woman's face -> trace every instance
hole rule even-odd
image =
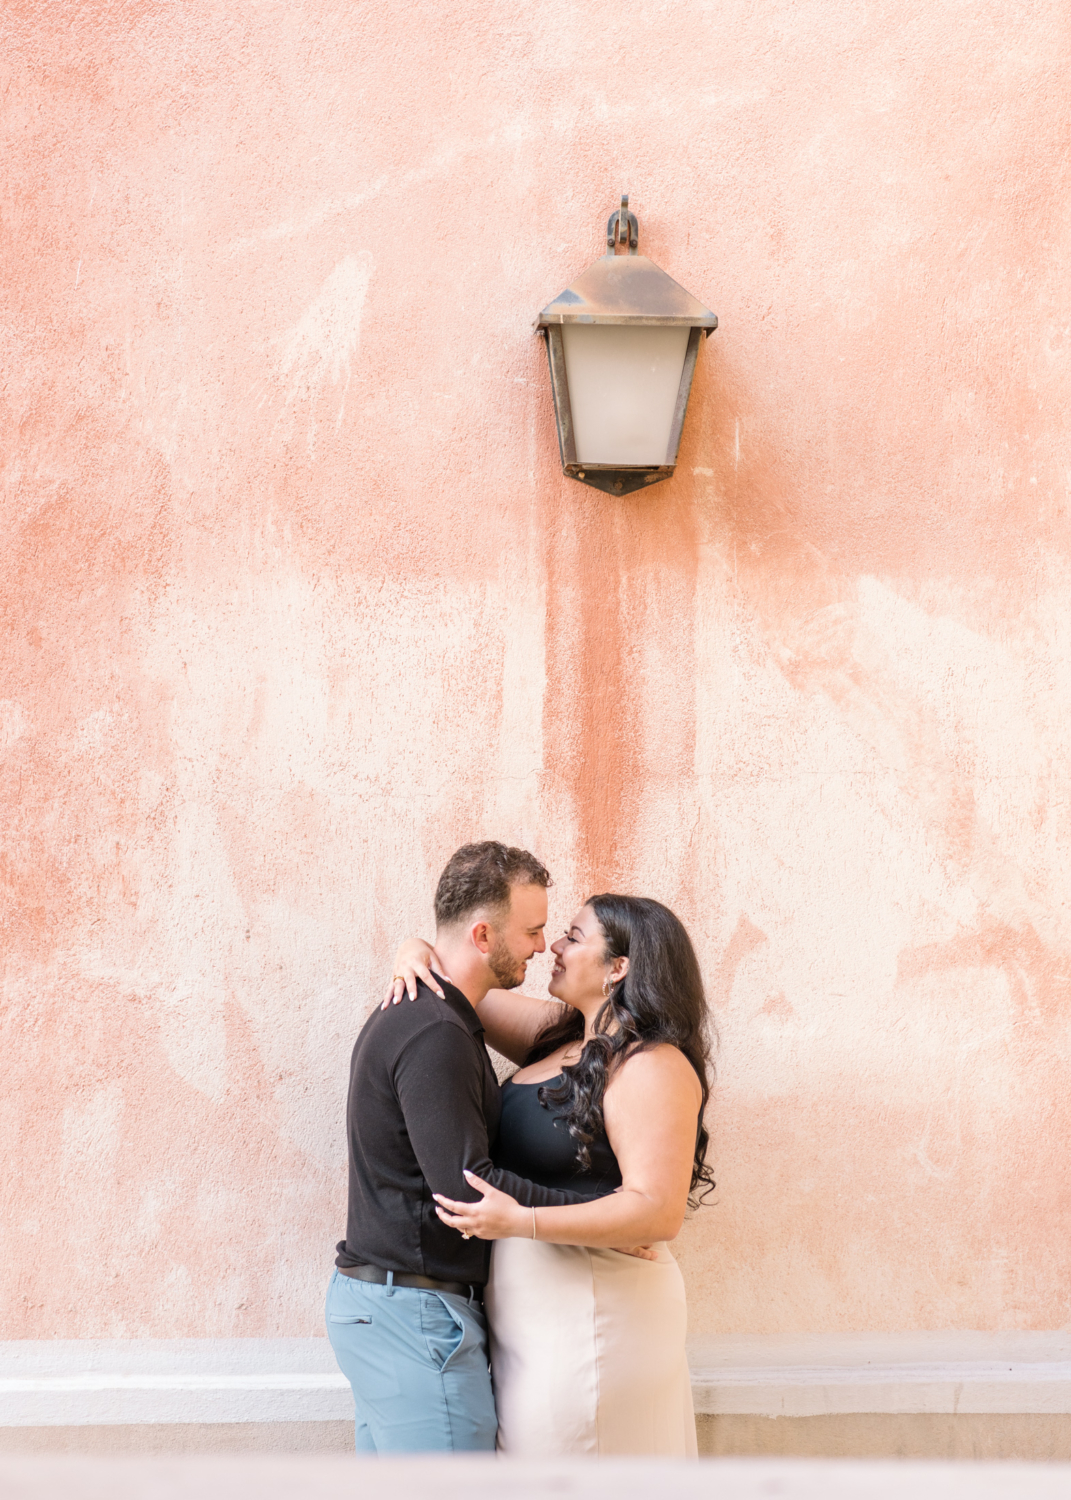
[[[604,933],[591,907],[585,905],[574,917],[566,933],[550,946],[556,959],[548,988],[552,996],[586,1013],[596,1010],[605,1001],[604,986],[608,978],[617,979],[628,960],[605,961],[606,942]]]

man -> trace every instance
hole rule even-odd
[[[444,868],[435,894],[436,948],[454,982],[442,981],[443,999],[421,983],[417,1005],[373,1011],[353,1047],[348,1104],[349,1200],[346,1239],[340,1243],[327,1301],[328,1332],[340,1366],[353,1388],[356,1407],[356,1448],[364,1452],[492,1451],[497,1429],[481,1295],[489,1270],[490,1242],[465,1238],[438,1219],[432,1193],[472,1202],[473,1194],[462,1174],[466,1168],[529,1207],[580,1202],[579,1196],[541,1187],[492,1166],[490,1155],[501,1113],[499,1086],[485,1046],[477,1008],[491,988],[517,988],[534,953],[545,951],[548,872],[531,853],[490,841],[461,847]]]

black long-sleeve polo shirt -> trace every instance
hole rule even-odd
[[[482,1285],[489,1274],[490,1241],[466,1240],[437,1217],[432,1192],[469,1202],[478,1196],[461,1175],[466,1168],[527,1206],[556,1206],[587,1201],[581,1195],[540,1186],[493,1165],[490,1153],[498,1131],[501,1109],[499,1085],[485,1045],[477,1011],[457,988],[444,981],[445,1000],[420,983],[417,1001],[374,1011],[362,1029],[352,1053],[347,1113],[349,1195],[346,1239],[338,1244],[337,1266],[370,1264],[385,1270]]]

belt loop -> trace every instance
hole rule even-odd
[[[386,1293],[387,1297],[392,1297],[394,1289],[394,1275],[393,1271],[387,1272]]]

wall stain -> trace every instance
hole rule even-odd
[[[958,968],[995,968],[1005,976],[1013,1002],[1020,1016],[1047,1020],[1067,1016],[1071,1006],[1071,955],[1057,952],[1045,944],[1033,926],[1014,927],[998,921],[988,921],[975,929],[941,942],[905,947],[899,954],[896,981],[900,983]]]
[[[754,924],[745,914],[741,913],[727,945],[720,959],[710,984],[710,993],[717,1007],[727,1007],[731,1000],[733,984],[740,964],[753,952],[768,940],[767,934]]]

